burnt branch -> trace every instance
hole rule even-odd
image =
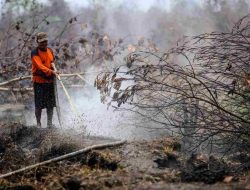
[[[191,38],[186,38],[177,46],[163,53],[147,51],[135,51],[126,56],[124,64],[111,73],[104,73],[99,75],[96,79],[96,86],[100,91],[103,102],[107,101],[118,109],[128,110],[136,113],[154,124],[155,128],[162,127],[168,129],[184,136],[186,143],[192,145],[191,147],[196,149],[202,146],[211,146],[213,150],[231,150],[236,148],[239,150],[250,151],[248,147],[250,134],[249,101],[250,96],[249,92],[250,74],[249,66],[250,60],[249,52],[250,46],[249,39],[250,41],[250,15],[247,15],[238,22],[229,33],[223,33],[215,32],[202,34]],[[122,85],[127,87],[121,88]]]

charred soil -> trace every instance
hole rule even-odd
[[[197,154],[186,156],[181,153],[181,145],[178,139],[167,137],[154,140],[128,142],[122,146],[105,148],[101,150],[92,150],[86,153],[58,162],[53,162],[47,165],[42,166],[5,178],[0,179],[0,189],[106,189],[200,189],[250,189],[250,181],[246,170],[239,170],[241,163],[236,161],[232,161],[225,159],[220,159],[214,156],[209,156]],[[82,135],[59,131],[55,129],[51,130],[22,126],[18,126],[18,129],[12,135],[1,134],[0,145],[0,172],[3,174],[46,160],[75,151],[94,144],[100,144],[104,142],[111,142],[115,140],[99,137],[89,137]]]

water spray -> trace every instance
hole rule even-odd
[[[62,81],[60,75],[56,75],[56,80],[58,80],[59,81],[61,86],[62,86],[64,92],[69,102],[71,110],[78,118],[80,115],[76,107],[72,101],[72,100],[66,88],[65,87],[65,86]],[[60,108],[58,104],[59,104],[58,100],[58,96],[57,91],[55,91],[56,93],[57,104],[56,106],[58,118],[60,126],[62,127],[62,123],[61,116]],[[55,72],[57,72],[57,70],[54,63],[52,63],[52,66]],[[56,86],[55,84],[55,88],[56,90]]]

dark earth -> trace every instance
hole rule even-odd
[[[61,161],[38,167],[6,178],[0,179],[0,189],[90,189],[162,189],[179,190],[200,189],[204,190],[217,189],[239,189],[245,190],[250,189],[250,177],[247,166],[243,167],[239,159],[234,161],[225,158],[221,159],[213,155],[204,155],[198,154],[184,155],[181,151],[181,145],[179,139],[168,137],[151,140],[131,141],[119,146],[110,147],[99,150],[92,150],[86,153]],[[101,137],[92,137],[75,133],[71,130],[67,131],[43,129],[34,127],[28,127],[18,124],[12,124],[12,126],[2,125],[2,129],[7,128],[15,129],[11,132],[1,133],[0,150],[0,168],[1,174],[3,174],[46,160],[78,150],[91,145],[117,141],[116,139],[112,139]]]

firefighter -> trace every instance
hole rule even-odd
[[[34,92],[35,110],[35,114],[38,127],[41,127],[41,119],[42,109],[46,108],[47,114],[47,127],[52,129],[53,125],[52,122],[53,114],[53,110],[56,105],[55,99],[54,82],[54,76],[58,76],[60,72],[55,72],[52,67],[54,60],[54,54],[51,48],[47,47],[48,43],[48,38],[47,34],[43,32],[39,32],[36,36],[37,47],[31,52],[32,68],[32,77]]]

